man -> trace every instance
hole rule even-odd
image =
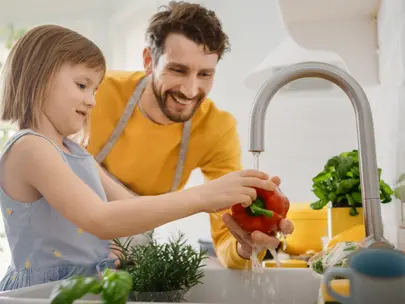
[[[228,37],[222,30],[221,24],[214,13],[196,4],[171,2],[165,10],[157,13],[151,18],[146,34],[148,44],[143,53],[144,72],[109,72],[96,94],[97,104],[92,113],[89,144],[88,149],[112,176],[116,178],[131,191],[138,195],[156,195],[180,189],[186,184],[193,169],[200,168],[206,179],[211,180],[233,171],[241,170],[241,152],[235,119],[229,113],[219,110],[207,96],[212,87],[217,64],[229,47]],[[251,235],[240,228],[227,210],[210,216],[212,237],[218,258],[225,267],[240,269],[251,266],[250,259],[253,242],[262,245],[259,259],[265,256],[265,247],[276,248],[279,242],[276,238],[257,232]],[[285,220],[280,227],[286,233],[291,233],[293,229],[291,221]]]

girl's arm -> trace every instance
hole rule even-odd
[[[133,195],[130,191],[117,182],[107,174],[100,164],[98,164],[96,160],[94,160],[99,172],[100,179],[106,194],[108,202],[109,201],[128,199],[132,199],[138,197],[138,196]],[[81,147],[85,150],[88,151],[88,147],[84,146]]]
[[[138,198],[140,196],[135,196],[131,193],[124,187],[118,183],[108,175],[100,165],[96,162],[98,168],[101,181],[102,184],[104,188],[108,201],[113,201],[117,200],[130,199]]]
[[[233,173],[203,185],[176,192],[155,196],[146,196],[112,201],[106,204],[99,196],[78,177],[64,161],[54,146],[45,139],[40,137],[27,135],[23,137],[11,147],[6,160],[11,162],[14,178],[26,185],[26,189],[34,188],[64,217],[80,228],[102,239],[110,240],[116,238],[139,234],[173,221],[201,212],[216,212],[230,207],[238,203],[249,205],[256,197],[256,192],[253,187],[269,190],[275,189],[276,185],[269,181],[267,174],[253,170],[249,170]]]
[[[28,135],[23,137],[9,149],[8,161],[15,160],[13,170],[17,170],[18,178],[29,187],[33,187],[64,217],[80,228],[102,239],[111,239],[133,235],[147,231],[171,221],[189,216],[202,211],[201,198],[190,191],[186,191],[151,197],[146,196],[113,201],[106,203],[85,183],[78,177],[64,161],[53,145],[41,137]]]

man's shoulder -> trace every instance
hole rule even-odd
[[[220,136],[227,132],[231,129],[236,127],[236,120],[233,114],[225,110],[220,108],[214,103],[212,99],[207,98],[201,105],[195,116],[196,125],[201,125],[210,133],[214,133]]]
[[[110,117],[117,115],[121,115],[124,107],[135,89],[139,81],[145,74],[142,72],[118,71],[107,71],[105,76],[97,91],[95,96],[96,100],[96,104],[94,112],[105,113],[99,117],[106,115]],[[98,118],[94,115],[94,119]]]
[[[134,90],[138,82],[146,73],[139,71],[126,71],[112,70],[108,70],[101,84],[100,85],[99,90],[109,90],[113,89],[120,90]]]
[[[106,74],[95,95],[96,103],[91,115],[91,119],[92,129],[96,129],[100,127],[100,125],[108,125],[115,126],[121,116],[128,101],[136,87],[139,80],[144,76],[144,72],[116,71],[111,70],[106,72]]]

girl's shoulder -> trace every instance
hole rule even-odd
[[[1,155],[6,154],[13,146],[13,154],[15,153],[24,155],[27,154],[31,154],[35,151],[42,151],[40,150],[47,146],[51,146],[59,152],[62,150],[59,147],[45,136],[29,129],[24,129],[17,132],[8,139],[2,149]]]

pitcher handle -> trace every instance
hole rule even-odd
[[[343,304],[350,304],[351,302],[351,295],[352,297],[351,291],[354,289],[352,288],[353,280],[354,276],[352,270],[348,268],[337,267],[333,267],[329,269],[324,273],[324,279],[323,279],[326,289],[327,293],[337,301],[342,303]],[[350,296],[344,296],[334,291],[331,287],[330,283],[336,276],[347,278],[350,282]]]

